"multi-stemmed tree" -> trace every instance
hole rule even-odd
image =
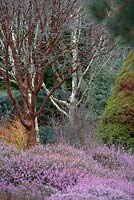
[[[70,44],[70,46],[75,46],[63,59],[58,61],[58,65],[60,66],[62,61],[62,65],[68,65],[68,61],[72,59],[71,66],[72,70],[78,67],[78,70],[73,73],[70,80],[65,83],[62,86],[60,93],[60,97],[55,94],[50,97],[50,99],[60,112],[68,118],[71,123],[76,122],[76,117],[79,106],[83,103],[86,98],[88,94],[89,88],[92,82],[96,77],[104,66],[109,61],[110,57],[109,53],[114,46],[114,42],[109,35],[106,30],[104,25],[98,25],[87,22],[84,11],[82,9],[77,18],[75,18],[73,22],[68,26],[68,33],[71,37],[67,43],[65,38],[59,48],[62,50],[66,45]],[[95,66],[96,61],[103,57],[104,55],[108,55],[106,57],[100,65],[96,64]],[[44,81],[43,86],[46,91],[49,95],[50,89]]]
[[[15,108],[16,113],[24,127],[27,129],[28,139],[27,145],[30,146],[36,144],[37,140],[37,118],[41,113],[46,103],[58,87],[59,89],[66,79],[70,77],[72,73],[76,71],[79,66],[74,65],[75,61],[71,64],[75,66],[72,68],[65,66],[58,68],[58,73],[54,74],[53,86],[43,101],[39,110],[36,110],[37,100],[38,94],[42,87],[45,75],[53,65],[61,56],[64,57],[69,51],[73,51],[76,45],[75,42],[59,51],[57,51],[58,45],[63,37],[66,27],[74,18],[78,16],[82,6],[78,6],[77,0],[69,0],[65,1],[59,0],[41,0],[39,1],[35,0],[0,0],[0,43],[1,51],[3,54],[1,62],[2,62],[3,66],[0,70],[1,74],[4,79],[8,95]],[[20,106],[12,92],[10,79],[12,76],[17,84],[23,100],[23,110]],[[59,79],[59,73],[63,77],[63,79]]]

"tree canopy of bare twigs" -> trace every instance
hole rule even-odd
[[[76,71],[76,68],[62,67],[60,70],[60,74],[64,74],[64,78],[59,82],[58,74],[55,74],[53,87],[42,103],[41,107],[36,112],[37,97],[42,86],[45,74],[49,68],[51,68],[53,63],[55,63],[60,55],[64,56],[76,46],[75,42],[71,45],[67,46],[61,51],[57,54],[56,52],[57,45],[60,41],[63,36],[66,27],[73,19],[77,17],[81,9],[82,5],[78,7],[77,0],[5,0],[0,0],[0,51],[2,55],[1,58],[2,67],[0,67],[0,73],[3,78],[4,79],[8,95],[15,108],[17,114],[21,122],[26,128],[28,131],[28,146],[36,143],[36,137],[35,120],[40,114],[44,106],[48,100],[50,96],[54,93],[56,89],[60,87],[67,78],[71,76],[72,73]],[[17,82],[23,101],[23,111],[17,101],[12,92],[10,78]]]

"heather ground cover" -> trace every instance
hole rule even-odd
[[[134,155],[113,150],[115,149],[110,149],[105,146],[87,150],[87,151],[77,149],[67,145],[51,145],[43,146],[39,145],[28,150],[21,152],[17,151],[13,146],[6,146],[0,142],[0,200],[71,200],[134,200]]]

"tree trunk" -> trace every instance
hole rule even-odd
[[[69,109],[69,120],[70,124],[74,125],[76,122],[77,111],[77,107],[75,102],[70,102]]]
[[[78,75],[76,70],[72,75],[72,90],[69,100],[70,101],[69,108],[69,120],[72,125],[75,123],[76,112],[77,106],[76,107],[77,98],[76,100],[77,91]],[[73,71],[77,66],[78,52],[78,27],[76,27],[74,26],[72,30],[71,36],[72,44],[72,45],[76,45],[74,49],[72,49],[72,67]],[[77,25],[79,20],[79,18],[77,21]]]
[[[36,143],[39,144],[40,142],[39,133],[39,129],[38,118],[36,116],[35,121],[35,125],[36,139]]]
[[[27,131],[28,137],[27,143],[27,147],[30,148],[32,146],[36,145],[37,144],[36,137],[36,133],[35,122],[34,120],[34,124],[33,122],[31,128]]]
[[[81,146],[85,146],[86,144],[85,135],[86,137],[85,130],[85,115],[83,115],[83,112],[85,111],[80,110],[77,106],[77,102],[75,101],[73,102],[71,102],[69,106],[69,120],[71,129],[70,144],[76,145],[80,147]]]

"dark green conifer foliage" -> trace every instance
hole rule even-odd
[[[104,0],[98,0],[100,1],[96,0],[90,0],[88,5],[89,7],[89,11],[90,9],[91,14],[96,20],[100,22],[105,19],[105,18],[107,15],[107,11],[111,9],[110,8],[106,1]]]
[[[107,27],[111,34],[116,38],[120,38],[123,42],[128,43],[128,44],[133,46],[134,44],[134,0],[113,0],[114,6],[114,8],[112,4],[109,3],[113,1],[103,0],[97,0],[99,1],[93,0],[89,0],[89,11],[96,20],[100,22],[101,21],[105,20]],[[111,15],[109,15],[109,11],[111,10]]]
[[[113,92],[111,96],[108,101],[104,114],[103,114],[101,123],[98,132],[98,136],[101,136],[104,142],[112,144],[120,144],[124,146],[130,147],[134,146],[134,51],[132,51],[129,55],[126,61],[122,70],[117,79],[115,87]]]

